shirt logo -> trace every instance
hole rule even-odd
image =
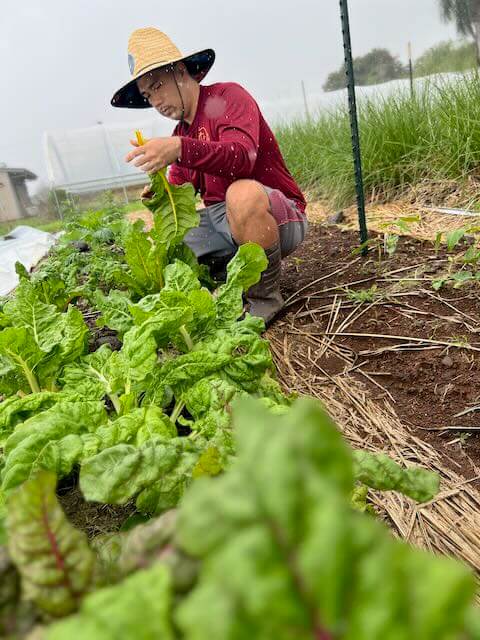
[[[202,127],[199,128],[198,133],[198,140],[203,141],[210,141],[210,137],[208,132],[206,128],[202,126]]]

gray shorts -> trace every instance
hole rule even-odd
[[[233,256],[239,247],[232,236],[227,218],[225,202],[221,202],[200,210],[200,222],[199,226],[189,231],[185,237],[185,242],[193,251],[199,259],[206,256],[217,257]],[[279,230],[282,259],[294,251],[303,240],[306,234],[308,227],[306,216],[298,211],[296,203],[286,197],[277,190],[264,187],[269,197],[272,208],[272,214],[279,223]],[[292,220],[282,218],[290,210]]]

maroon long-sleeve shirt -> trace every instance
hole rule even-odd
[[[173,133],[182,137],[181,150],[181,159],[170,167],[169,180],[174,184],[192,183],[201,196],[206,206],[224,201],[227,188],[234,181],[241,178],[253,179],[273,189],[278,189],[288,198],[296,202],[300,218],[305,209],[306,203],[303,195],[287,168],[274,135],[264,118],[256,102],[248,92],[236,83],[219,83],[208,86],[201,85],[198,105],[195,117],[190,126],[184,122],[178,124]]]

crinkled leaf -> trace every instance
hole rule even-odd
[[[0,331],[0,393],[12,394],[19,390],[28,393],[40,390],[35,370],[46,354],[40,349],[31,332],[26,327],[9,327]]]
[[[7,490],[11,489],[25,481],[41,464],[44,451],[46,447],[51,446],[50,442],[60,440],[66,436],[95,431],[98,426],[105,422],[107,417],[103,403],[99,401],[69,401],[65,400],[56,404],[52,407],[28,419],[14,431],[7,440],[5,447],[5,464],[2,474],[2,489]]]
[[[57,500],[55,493],[56,479],[53,474],[42,472],[24,484],[9,497],[7,525],[9,550],[22,577],[22,588],[24,597],[35,602],[43,611],[53,616],[63,616],[75,610],[79,605],[82,597],[95,585],[95,556],[88,546],[86,535],[69,524]]]
[[[405,469],[384,454],[374,454],[360,450],[354,452],[355,460],[355,475],[358,480],[369,487],[384,491],[397,491],[419,502],[426,502],[433,499],[438,494],[440,481],[437,474],[418,467]]]
[[[198,226],[200,218],[195,206],[195,197],[194,190],[191,184],[186,184],[179,186],[169,184],[164,171],[159,171],[151,176],[151,189],[154,194],[153,198],[145,202],[145,206],[153,213],[155,236],[155,240],[160,243],[168,245],[174,245],[180,243],[188,230]]]
[[[96,351],[82,358],[81,360],[69,365],[64,368],[61,380],[65,392],[72,392],[92,400],[100,400],[106,395],[111,393],[115,384],[115,377],[111,370],[110,362],[112,354],[110,347],[104,344]]]
[[[150,236],[143,231],[140,224],[135,223],[128,231],[124,241],[125,259],[129,266],[136,285],[144,294],[159,291],[162,289],[164,283],[163,278],[163,272],[167,262],[167,251],[164,245],[160,243],[152,243]]]
[[[273,365],[272,359],[268,342],[253,334],[248,333],[244,334],[240,333],[231,334],[226,332],[218,331],[215,338],[202,344],[200,347],[218,355],[228,355],[230,359],[227,365],[223,368],[222,373],[231,381],[245,391],[254,392],[260,379]]]
[[[196,274],[191,267],[180,260],[177,259],[166,267],[164,273],[164,278],[165,282],[164,289],[169,290],[180,291],[184,293],[189,293],[192,291],[200,289],[200,283]]]
[[[157,407],[152,406],[144,408],[137,409],[105,425],[101,426],[93,433],[69,434],[58,440],[50,440],[40,452],[35,463],[36,467],[40,467],[54,472],[60,477],[67,475],[71,472],[75,464],[80,464],[85,460],[96,455],[100,452],[122,443],[132,443],[138,445],[154,439],[168,439],[177,436],[176,428],[166,415]]]
[[[100,291],[96,291],[94,295],[93,300],[96,308],[101,312],[101,316],[96,321],[97,326],[101,327],[106,326],[116,331],[121,336],[127,332],[133,325],[133,320],[129,310],[131,303],[129,296],[124,292],[116,290],[111,290],[107,297]]]
[[[56,325],[59,315],[54,306],[44,303],[39,300],[34,287],[30,282],[23,279],[15,291],[15,296],[4,305],[4,312],[11,321],[14,326],[27,328],[34,340],[41,350],[48,352],[53,346],[61,341],[61,333],[60,328]]]
[[[187,409],[192,416],[197,419],[201,417],[206,413],[213,410],[230,410],[230,404],[233,400],[240,392],[238,388],[229,382],[219,377],[213,376],[208,377],[204,377],[189,388],[182,398],[185,402]]]
[[[242,315],[243,309],[243,303],[242,294],[259,281],[261,274],[267,266],[268,262],[264,251],[259,245],[252,243],[247,243],[240,246],[235,256],[229,263],[227,267],[227,282],[218,289],[217,302],[217,313],[219,321],[223,323],[228,323],[236,320]]]
[[[176,438],[164,441],[158,440],[148,441],[140,447],[125,444],[113,447],[87,460],[82,467],[80,475],[80,487],[86,499],[111,504],[124,504],[133,497],[144,491],[144,503],[161,505],[162,509],[167,502],[177,501],[184,489],[186,483],[190,480],[191,470],[200,454],[195,445],[186,438]],[[151,511],[158,513],[157,508]]]
[[[13,396],[0,403],[0,432],[1,434],[0,441],[3,446],[3,438],[11,433],[11,432],[16,425],[24,421],[33,415],[39,412],[49,408],[62,398],[61,394],[46,391],[21,397],[17,396]]]
[[[164,386],[169,386],[174,390],[174,394],[180,394],[199,380],[226,367],[230,363],[232,359],[230,355],[226,353],[213,353],[206,350],[194,351],[169,359],[162,366],[158,373],[158,381],[163,383]]]

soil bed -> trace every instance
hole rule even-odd
[[[282,285],[288,307],[267,334],[277,342],[288,342],[288,352],[295,355],[295,366],[301,365],[301,376],[309,379],[308,385],[323,384],[330,378],[350,372],[366,383],[370,398],[389,400],[402,421],[419,437],[434,446],[448,466],[468,479],[480,474],[480,439],[474,432],[480,428],[480,412],[471,409],[480,402],[480,303],[477,284],[455,289],[448,287],[435,292],[430,283],[448,268],[448,257],[444,248],[436,254],[432,242],[401,238],[395,254],[379,261],[377,252],[371,251],[368,257],[352,256],[352,249],[358,246],[358,234],[331,226],[311,225],[309,234],[301,247],[284,262]],[[360,304],[354,297],[360,290],[373,292],[373,298]],[[287,367],[287,363],[276,360],[280,367]]]

